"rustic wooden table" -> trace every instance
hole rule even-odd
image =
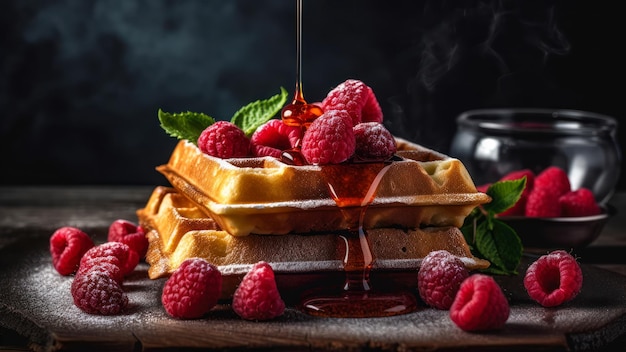
[[[121,318],[86,318],[84,322],[68,321],[81,312],[62,314],[57,310],[76,310],[66,295],[67,306],[42,291],[53,296],[68,285],[67,279],[55,277],[46,258],[47,240],[54,230],[63,226],[75,226],[101,239],[106,238],[106,228],[116,219],[136,219],[135,211],[144,206],[154,187],[0,187],[0,350],[55,350],[59,349],[120,350],[146,350],[184,347],[191,348],[235,349],[248,347],[295,350],[328,348],[360,350],[367,349],[438,349],[453,350],[468,345],[471,350],[494,349],[588,350],[615,351],[626,350],[626,219],[626,193],[616,194],[611,201],[617,212],[609,221],[596,241],[575,253],[583,264],[585,273],[590,276],[577,303],[556,311],[538,308],[519,296],[519,280],[505,279],[501,282],[516,302],[509,325],[503,332],[492,334],[468,334],[458,331],[446,320],[443,311],[426,310],[409,317],[377,319],[311,319],[294,310],[283,319],[272,323],[248,323],[240,321],[225,310],[216,312],[214,318],[196,322],[173,321],[162,314],[157,304],[141,307]],[[143,295],[158,302],[158,285],[146,282],[145,274],[139,273],[133,286],[135,295]],[[23,286],[29,282],[37,282],[38,287]],[[437,336],[447,334],[445,343]],[[231,335],[240,333],[236,339]]]

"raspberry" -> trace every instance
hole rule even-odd
[[[443,250],[430,252],[421,263],[418,275],[418,288],[420,296],[425,303],[435,308],[444,310],[449,309],[461,284],[470,274],[463,264],[460,259],[454,256],[447,251]]]
[[[491,183],[487,183],[482,185],[476,186],[478,192],[486,193],[488,189],[491,185]]]
[[[592,191],[586,188],[581,188],[576,191],[572,191],[560,196],[559,201],[561,208],[562,216],[571,217],[575,217],[597,215],[601,213],[601,209],[597,203],[593,194]]]
[[[364,106],[362,111],[361,122],[373,122],[382,123],[383,119],[383,115],[382,110],[376,97],[372,89],[368,87],[367,92],[367,99]]]
[[[510,311],[509,303],[501,289],[492,276],[481,274],[470,275],[462,284],[450,309],[450,317],[453,322],[463,330],[468,331],[494,330],[502,327],[508,319]]]
[[[139,259],[138,255],[135,251],[131,250],[129,246],[120,242],[106,242],[90,249],[84,254],[80,262],[80,266],[83,266],[83,263],[93,258],[102,257],[113,256],[117,258],[119,262],[119,266],[122,271],[123,275],[127,275],[132,272],[138,263]]]
[[[552,166],[547,168],[537,175],[534,181],[534,188],[544,188],[549,190],[553,193],[558,197],[570,191],[571,189],[571,185],[567,175],[564,170],[556,166]]]
[[[395,139],[389,131],[385,128],[383,124],[376,122],[363,122],[365,123],[360,123],[353,127],[356,143],[355,155],[364,160],[386,160],[393,156],[397,148]]]
[[[356,147],[356,142],[350,117],[346,111],[334,110],[326,112],[315,120],[306,131],[303,137],[301,150],[302,154],[308,163],[320,165],[329,164],[337,164],[345,161],[353,155]]]
[[[576,259],[568,253],[562,250],[556,250],[539,258],[528,267],[524,279],[524,285],[530,297],[545,307],[552,307],[557,306],[572,299],[577,296],[582,287],[583,277],[581,269]]]
[[[535,176],[534,172],[529,169],[521,169],[523,170],[518,170],[510,172],[503,176],[500,180],[503,181],[512,180],[516,180],[520,179],[525,176],[526,176],[526,186],[528,189],[532,189],[534,185],[534,182]]]
[[[253,152],[255,156],[271,156],[279,159],[283,151],[296,146],[300,137],[301,132],[299,127],[293,126],[289,126],[283,123],[282,120],[272,119],[258,128],[251,137],[251,143]]]
[[[235,158],[248,156],[250,147],[250,142],[243,131],[238,127],[232,123],[227,121],[218,121],[208,127],[203,131],[198,139],[197,144],[201,151],[209,155],[221,158]]]
[[[82,310],[90,314],[111,315],[117,314],[124,310],[128,304],[128,298],[118,283],[112,278],[102,271],[92,270],[75,277],[71,286],[71,292],[75,305]]]
[[[526,202],[525,212],[525,216],[530,217],[557,217],[561,216],[561,209],[558,196],[553,190],[546,188],[539,188],[535,187],[530,193]]]
[[[352,120],[352,127],[362,122],[382,122],[383,118],[382,111],[376,98],[371,88],[366,85],[361,81],[357,80],[349,79],[339,85],[329,92],[325,99],[322,102],[322,109],[325,111],[336,110],[344,110],[348,112]]]
[[[221,293],[222,280],[222,276],[219,270],[213,265],[201,258],[191,258],[184,261],[165,283],[162,293],[162,304],[169,315],[175,318],[184,319],[193,319],[201,317],[216,305]]]
[[[104,256],[100,257],[89,258],[81,262],[81,264],[75,276],[85,275],[84,274],[91,271],[99,271],[105,273],[120,285],[123,283],[124,275],[120,268],[119,261],[116,256]]]
[[[121,220],[115,220],[109,227],[109,233],[107,239],[110,242],[121,242],[128,246],[131,250],[135,251],[140,258],[145,257],[148,250],[148,239],[140,226],[138,226],[129,221],[120,219]]]
[[[233,310],[242,318],[248,320],[265,320],[272,319],[281,315],[284,311],[285,305],[278,291],[273,270],[268,263],[262,261],[255,264],[249,272],[245,275],[234,294],[232,304]]]
[[[50,251],[54,267],[58,273],[65,276],[73,273],[78,269],[81,258],[88,250],[94,246],[94,243],[88,235],[79,229],[72,227],[62,227],[55,231],[50,238]]]
[[[110,225],[107,238],[109,242],[120,242],[129,246],[131,250],[135,251],[138,254],[139,258],[143,258],[146,254],[148,246],[148,240],[142,228],[128,221],[120,219],[115,221]]]

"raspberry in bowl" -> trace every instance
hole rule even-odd
[[[617,123],[614,118],[595,113],[573,110],[537,109],[484,109],[464,112],[457,119],[457,130],[451,146],[450,155],[459,158],[466,166],[480,190],[485,191],[492,182],[526,177],[526,188],[515,206],[498,216],[517,231],[525,247],[548,248],[578,248],[587,246],[599,236],[605,224],[614,211],[608,204],[619,178],[621,163],[621,151],[616,137]]]
[[[596,239],[600,234],[609,217],[614,214],[614,208],[608,205],[602,205],[597,202],[593,193],[590,189],[583,187],[574,190],[566,173],[562,168],[551,166],[536,174],[529,169],[517,170],[502,177],[498,182],[525,179],[524,189],[516,203],[510,208],[498,214],[497,217],[516,230],[525,247],[544,248],[578,248],[585,247]],[[478,185],[478,189],[489,194],[489,188],[491,184]]]

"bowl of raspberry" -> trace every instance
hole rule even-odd
[[[526,247],[574,248],[587,246],[599,236],[606,222],[616,211],[608,204],[619,178],[621,163],[621,151],[616,137],[617,123],[614,118],[596,113],[573,110],[531,109],[482,109],[462,113],[457,119],[457,130],[451,146],[450,155],[461,160],[472,176],[480,191],[486,192],[490,184],[494,182],[526,178],[526,185],[516,205],[497,216],[515,229]]]
[[[600,234],[604,226],[610,217],[615,214],[615,209],[608,204],[604,205],[597,202],[593,193],[590,189],[583,187],[573,190],[566,171],[556,166],[550,166],[536,174],[529,169],[516,170],[505,175],[496,181],[510,181],[525,178],[525,186],[516,203],[510,208],[498,214],[497,217],[516,230],[524,246],[540,248],[579,248],[584,247],[593,242]],[[477,186],[479,191],[489,193],[490,183]]]

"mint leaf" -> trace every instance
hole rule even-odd
[[[476,233],[476,248],[492,265],[489,269],[499,273],[506,273],[517,274],[517,268],[521,259],[523,249],[521,241],[512,228],[500,220],[494,219],[490,221],[482,221],[478,227]]]
[[[488,195],[492,198],[493,201],[482,206],[486,211],[495,213],[496,214],[503,212],[515,205],[520,198],[523,191],[526,185],[526,175],[520,179],[495,182],[489,187],[486,193]]]
[[[280,89],[280,93],[264,100],[258,100],[248,104],[237,111],[231,119],[231,122],[241,128],[247,136],[251,136],[257,128],[272,118],[280,111],[287,101],[288,93],[282,86]]]
[[[496,218],[497,214],[513,206],[519,199],[525,187],[526,181],[525,177],[519,180],[494,182],[486,192],[492,198],[491,202],[475,208],[466,218],[463,225],[460,229],[474,256],[487,260],[492,264],[484,271],[495,274],[517,274],[517,268],[521,260],[523,249],[521,240],[513,228]]]
[[[195,144],[202,131],[215,122],[213,118],[205,114],[192,112],[171,113],[165,112],[160,109],[159,108],[158,115],[161,127],[171,136],[181,139],[185,139]]]

